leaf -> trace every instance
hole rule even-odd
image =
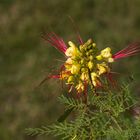
[[[59,117],[57,121],[59,122],[63,122],[70,114],[74,108],[73,106],[72,108],[65,110],[65,112]]]

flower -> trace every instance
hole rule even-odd
[[[97,66],[98,72],[97,70],[99,76],[100,75],[101,75],[105,73],[109,73],[110,71],[110,69],[104,61],[103,63],[99,64],[97,64]]]
[[[106,60],[106,61],[111,63],[112,62],[115,60],[112,58],[111,49],[112,48],[108,47],[106,48],[105,49],[101,51],[100,56],[99,54],[96,58],[99,60],[103,60],[102,59]]]
[[[84,44],[82,40],[80,40],[80,45],[76,45],[71,41],[68,42],[68,45],[65,44],[62,38],[58,37],[55,33],[51,33],[44,36],[43,37],[44,39],[61,52],[65,55],[66,59],[65,63],[63,65],[59,74],[57,75],[51,75],[50,78],[56,78],[62,80],[64,80],[66,84],[70,86],[70,92],[73,87],[77,90],[77,93],[81,93],[85,91],[87,86],[87,85],[92,88],[97,88],[103,86],[103,82],[102,78],[108,78],[109,81],[110,79],[111,71],[110,64],[114,62],[118,59],[134,55],[140,52],[140,43],[134,43],[129,45],[129,46],[122,50],[112,55],[112,51],[110,47],[108,47],[100,51],[99,50],[96,45],[96,43],[94,43],[92,39],[87,40]],[[105,75],[109,75],[110,76],[105,76]]]
[[[77,56],[78,54],[78,49],[74,43],[70,41],[68,43],[70,47],[65,51],[65,55],[68,57],[72,57],[73,58]]]

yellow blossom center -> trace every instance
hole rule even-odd
[[[65,54],[67,57],[67,59],[64,65],[65,67],[65,68],[61,73],[61,79],[67,80],[66,81],[66,83],[75,87],[78,93],[83,92],[85,89],[85,84],[88,85],[89,85],[93,88],[101,84],[101,79],[103,75],[104,74],[110,72],[110,69],[108,63],[111,63],[115,60],[112,58],[111,49],[108,47],[104,49],[99,52],[98,48],[97,48],[95,43],[90,39],[88,41],[78,47],[71,41],[68,42],[69,46],[70,47],[66,50]]]

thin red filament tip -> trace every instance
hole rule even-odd
[[[53,46],[60,51],[64,53],[65,53],[65,52],[67,49],[67,47],[65,43],[62,38],[58,37],[55,33],[48,33],[44,35],[42,35],[43,40],[44,39]]]
[[[113,57],[114,59],[118,59],[131,56],[135,55],[139,53],[140,53],[140,42],[136,42],[129,45],[129,46],[120,51],[113,55]]]

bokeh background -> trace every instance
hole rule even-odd
[[[24,129],[30,127],[39,127],[42,125],[46,125],[54,122],[63,111],[63,106],[58,101],[57,97],[62,93],[66,92],[66,90],[62,89],[60,83],[54,80],[47,81],[41,87],[37,88],[37,86],[46,75],[58,68],[62,62],[56,60],[64,60],[64,57],[56,50],[44,42],[41,38],[41,33],[45,31],[53,31],[63,37],[66,42],[70,40],[76,41],[75,31],[71,22],[69,16],[73,18],[79,29],[82,37],[86,41],[89,37],[94,39],[100,49],[110,46],[112,47],[114,52],[124,47],[134,41],[140,41],[140,1],[138,0],[83,0],[71,0],[69,1],[63,0],[0,0],[0,140],[53,140],[53,138],[48,136],[31,137],[26,135]],[[140,57],[138,56],[117,61],[113,69],[123,74],[120,75],[126,77],[129,75],[133,75],[135,79],[133,89],[134,94],[140,94]]]

